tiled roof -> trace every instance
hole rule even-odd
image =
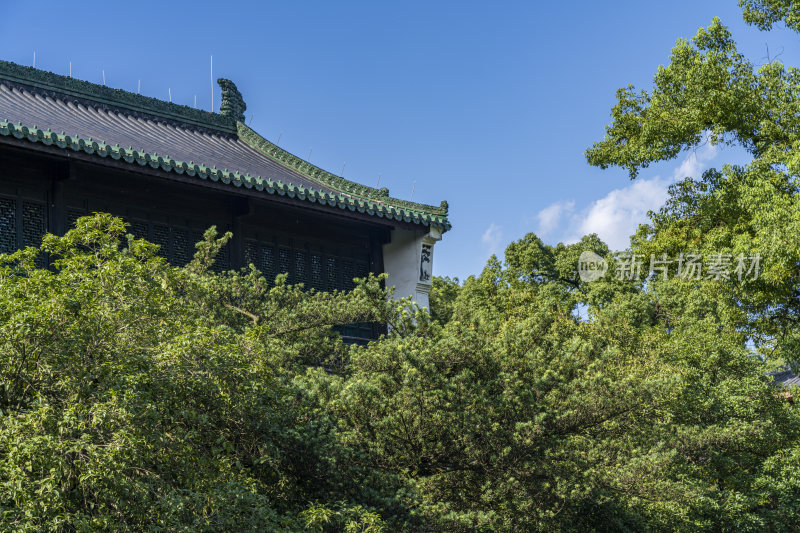
[[[800,386],[800,377],[790,370],[788,366],[782,366],[775,370],[767,373],[767,375],[771,377],[774,385],[793,386]]]
[[[361,213],[449,230],[446,201],[437,207],[390,198],[386,189],[373,189],[333,175],[289,153],[263,138],[240,121],[245,105],[234,84],[226,80],[219,80],[223,90],[222,113],[211,113],[0,61],[0,136],[10,136],[150,167],[247,188]]]

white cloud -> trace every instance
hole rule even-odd
[[[667,198],[667,192],[670,184],[688,177],[698,178],[717,154],[717,148],[708,142],[689,154],[674,171],[671,179],[656,177],[648,179],[639,178],[626,187],[610,191],[603,197],[576,211],[574,201],[557,201],[537,213],[539,237],[552,235],[566,244],[576,242],[584,235],[595,233],[614,250],[626,249],[630,243],[630,237],[636,230],[640,224],[647,221],[647,211],[659,209]]]
[[[581,218],[574,234],[570,240],[576,241],[583,235],[595,233],[613,249],[618,250],[628,248],[630,235],[634,233],[640,223],[645,222],[647,211],[657,209],[666,201],[669,181],[657,177],[649,180],[637,180],[627,187],[611,191],[604,197],[592,203]]]
[[[675,181],[683,179],[687,177],[695,178],[699,178],[703,172],[708,168],[708,163],[715,158],[718,152],[717,146],[713,145],[707,140],[704,144],[690,153],[674,171],[673,178]]]
[[[501,251],[501,247],[503,243],[503,236],[502,227],[497,225],[493,222],[482,235],[481,239],[483,243],[488,250],[490,254],[497,254]]]
[[[547,236],[557,229],[563,216],[570,214],[574,210],[575,201],[562,201],[554,203],[542,210],[537,214],[538,226],[537,232],[540,237]]]

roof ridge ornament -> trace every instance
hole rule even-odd
[[[222,90],[222,102],[220,108],[220,115],[229,117],[238,122],[245,122],[245,117],[244,112],[247,108],[246,104],[243,99],[242,95],[233,81],[224,78],[220,78],[216,81]]]

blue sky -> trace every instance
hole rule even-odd
[[[737,151],[707,147],[645,170],[635,183],[620,169],[601,170],[587,166],[582,152],[602,136],[617,89],[629,83],[645,89],[677,38],[691,36],[718,15],[731,28],[742,52],[756,63],[764,62],[767,48],[787,64],[797,64],[800,36],[784,30],[765,33],[744,25],[735,0],[718,1],[624,2],[400,2],[168,2],[106,3],[79,8],[62,2],[0,2],[0,58],[30,66],[35,50],[37,67],[66,75],[71,60],[73,77],[101,83],[104,70],[108,86],[135,91],[140,79],[143,94],[182,103],[210,108],[209,55],[214,55],[214,75],[234,79],[246,99],[250,126],[289,151],[333,172],[365,184],[385,186],[397,197],[429,203],[448,200],[453,228],[436,247],[434,274],[461,277],[479,273],[489,256],[532,230],[553,244],[595,231],[614,246],[625,247],[628,235],[648,210],[663,202],[665,187],[675,178],[742,157]]]

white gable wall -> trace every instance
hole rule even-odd
[[[441,240],[441,233],[438,229],[422,230],[394,229],[391,235],[391,241],[383,246],[383,254],[384,270],[388,275],[387,286],[395,288],[395,298],[401,298],[411,296],[420,307],[429,307],[429,294],[432,282],[433,249],[436,242]]]

